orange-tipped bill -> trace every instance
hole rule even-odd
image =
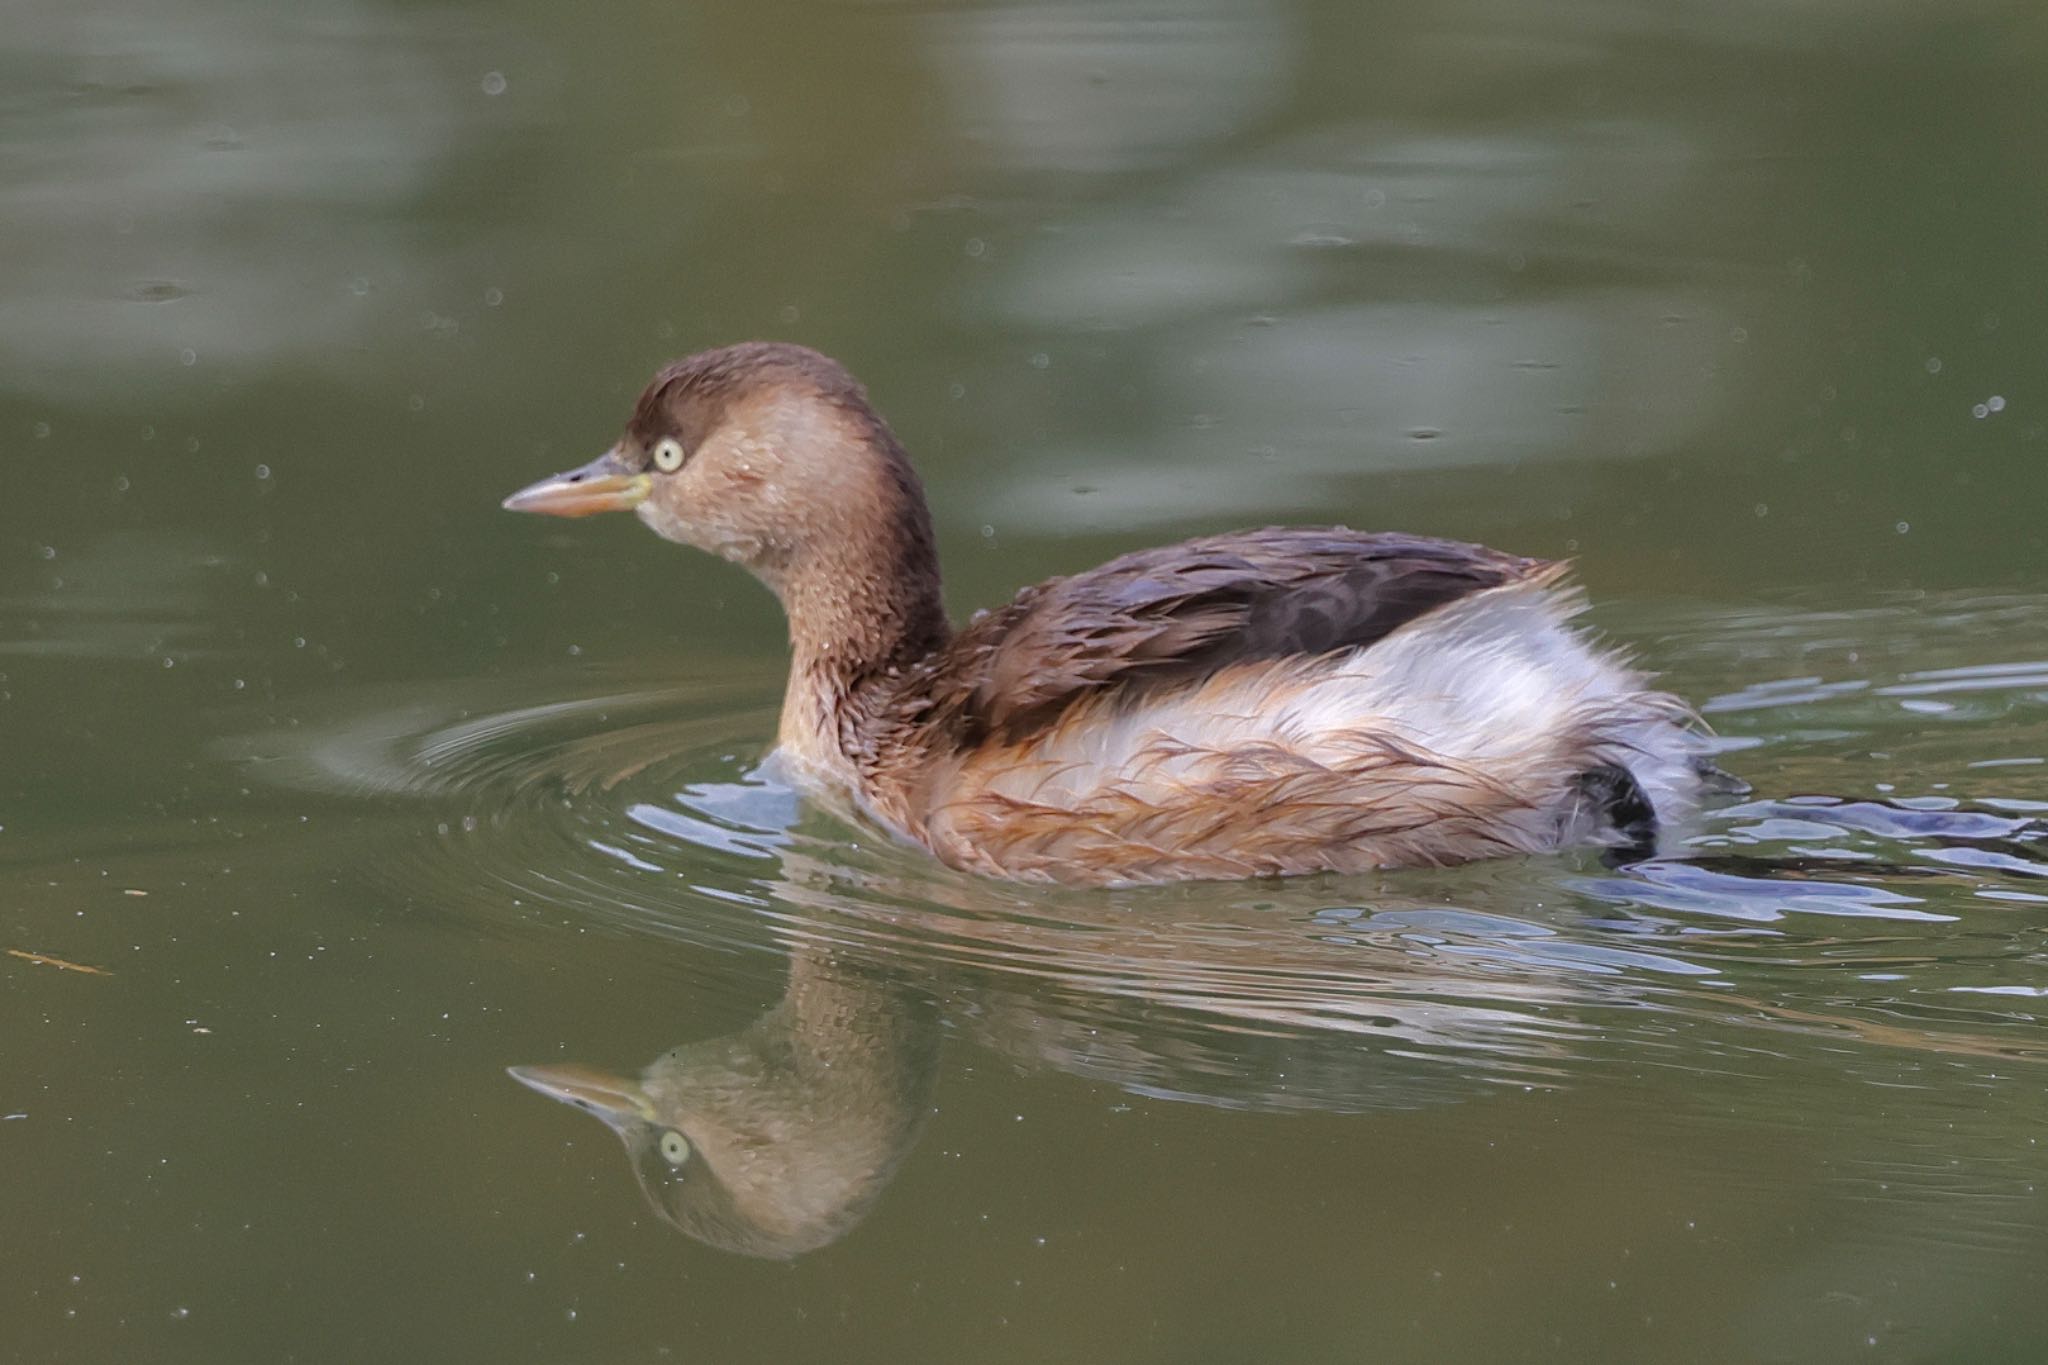
[[[634,1121],[653,1122],[655,1117],[652,1103],[638,1082],[577,1064],[508,1067],[508,1074],[529,1088],[594,1115],[616,1130]]]
[[[583,467],[536,482],[506,498],[502,505],[509,510],[565,517],[581,517],[603,512],[631,511],[646,499],[653,486],[650,474],[633,470],[613,452],[609,451]]]

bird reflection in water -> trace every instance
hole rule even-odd
[[[1275,909],[1269,887],[1190,924],[1155,918],[1139,924],[1097,897],[1058,906],[1076,919],[1046,919],[1047,903],[992,892],[988,883],[922,867],[850,868],[821,858],[784,832],[770,840],[782,865],[767,887],[790,951],[788,982],[779,1004],[735,1034],[673,1047],[633,1079],[570,1063],[510,1068],[526,1086],[597,1117],[622,1138],[635,1179],[657,1214],[690,1237],[727,1252],[788,1259],[838,1240],[861,1222],[919,1138],[930,1104],[942,1029],[939,983],[955,1030],[1028,1070],[1058,1069],[1165,1096],[1238,1108],[1403,1108],[1470,1093],[1480,1072],[1533,1077],[1559,1059],[1574,1028],[1517,1009],[1560,1004],[1582,993],[1545,972],[1519,980],[1482,968],[1488,1000],[1454,1004],[1441,998],[1450,980],[1476,974],[1455,960],[1418,964],[1411,938],[1508,923],[1480,915],[1458,929],[1439,907],[1382,908],[1368,936],[1403,944],[1392,956],[1330,931],[1354,926]],[[1470,1076],[1427,1058],[1486,1058]]]
[[[798,945],[783,999],[738,1034],[679,1045],[655,1059],[635,1081],[576,1064],[512,1067],[509,1072],[524,1085],[597,1116],[622,1139],[636,1180],[656,1214],[689,1236],[721,1250],[759,1257],[789,1258],[834,1242],[861,1220],[916,1142],[927,1113],[939,1046],[938,1010],[932,997],[873,965],[836,957],[824,943]]]
[[[942,1027],[1028,1071],[1057,1070],[1148,1096],[1246,1110],[1385,1111],[1459,1102],[1480,1094],[1582,1083],[1605,1069],[1630,1073],[1679,1026],[1748,1049],[1758,1028],[1857,1039],[1909,1059],[1923,1053],[2011,1059],[2011,1041],[1957,1027],[1902,1028],[1889,1021],[1881,983],[1824,1007],[1739,990],[1716,943],[1767,926],[1771,942],[1791,959],[1840,953],[1843,914],[1872,926],[1871,952],[1887,953],[1896,924],[1947,922],[1919,893],[1928,877],[1854,879],[1874,861],[1821,879],[1800,859],[1728,856],[1717,865],[1661,862],[1593,878],[1503,863],[1463,888],[1494,904],[1533,904],[1568,893],[1562,916],[1492,914],[1426,898],[1377,893],[1371,907],[1329,903],[1334,886],[1303,883],[1117,896],[1026,893],[936,870],[898,849],[783,829],[760,831],[780,869],[752,886],[790,949],[789,979],[780,1003],[736,1034],[672,1048],[633,1080],[565,1064],[512,1068],[520,1082],[600,1118],[622,1138],[639,1186],[662,1219],[713,1248],[788,1259],[839,1240],[863,1219],[917,1142],[930,1107]],[[732,816],[745,785],[686,792],[687,804]],[[1986,834],[1954,818],[1942,830]],[[1730,812],[1753,821],[1757,805]]]

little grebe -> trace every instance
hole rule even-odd
[[[1569,628],[1582,600],[1557,564],[1452,541],[1333,528],[1274,528],[1200,538],[1127,555],[1084,574],[1041,582],[954,632],[944,614],[929,508],[904,450],[851,375],[832,359],[792,344],[748,343],[697,354],[661,370],[641,396],[623,437],[595,462],[514,493],[506,508],[562,516],[631,510],[661,535],[743,564],[778,595],[788,619],[793,658],[779,726],[779,749],[805,778],[843,789],[872,817],[956,867],[1019,879],[1104,884],[1435,865],[1589,844],[1639,858],[1688,815],[1713,776],[1686,706]]]

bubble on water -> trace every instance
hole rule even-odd
[[[1764,503],[1757,503],[1754,508],[1754,515],[1759,518],[1767,517],[1769,511],[1768,505]]]
[[[271,469],[267,464],[259,463],[254,467],[254,475],[259,481],[268,480],[271,476]]]
[[[1902,535],[1909,533],[1910,529],[1910,523],[1906,521],[1902,520],[1895,524],[1894,528],[1896,533]]]
[[[34,424],[34,434],[38,439],[48,438],[52,432],[51,424],[46,421],[39,421]]]
[[[1939,357],[1929,356],[1924,363],[1925,370],[1929,375],[1937,374],[1941,371],[1943,363]]]
[[[188,367],[195,365],[198,357],[196,351],[191,348],[182,348],[179,353],[179,359],[181,364]]]
[[[487,96],[497,96],[503,94],[508,87],[507,79],[502,72],[494,70],[483,75],[479,86]]]
[[[357,277],[351,281],[348,287],[351,293],[359,297],[365,296],[370,292],[371,284],[367,277]]]
[[[1972,406],[1971,411],[1973,418],[1980,419],[1986,418],[1989,414],[1990,410],[1986,404],[1982,403],[1977,403]]]
[[[778,309],[778,320],[785,324],[795,324],[800,320],[801,314],[799,307],[793,303],[784,305]]]
[[[1041,370],[1049,368],[1051,361],[1049,354],[1045,352],[1032,353],[1029,359],[1030,366]]]
[[[987,244],[984,239],[977,237],[969,237],[964,245],[964,252],[970,258],[980,258],[987,252]]]
[[[1998,413],[2006,407],[2006,400],[2000,395],[1992,395],[1985,402],[1986,409],[1991,413]]]
[[[1731,329],[1730,340],[1736,343],[1745,343],[1749,338],[1749,333],[1746,328],[1738,326]]]
[[[501,288],[493,286],[484,290],[483,299],[488,307],[497,307],[502,305],[505,296]]]

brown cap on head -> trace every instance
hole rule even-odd
[[[708,350],[670,363],[657,373],[638,399],[626,432],[627,443],[647,452],[664,436],[673,435],[681,442],[685,459],[726,420],[730,406],[756,395],[783,388],[797,388],[829,403],[867,414],[866,391],[841,364],[820,353],[792,343],[754,341]]]

